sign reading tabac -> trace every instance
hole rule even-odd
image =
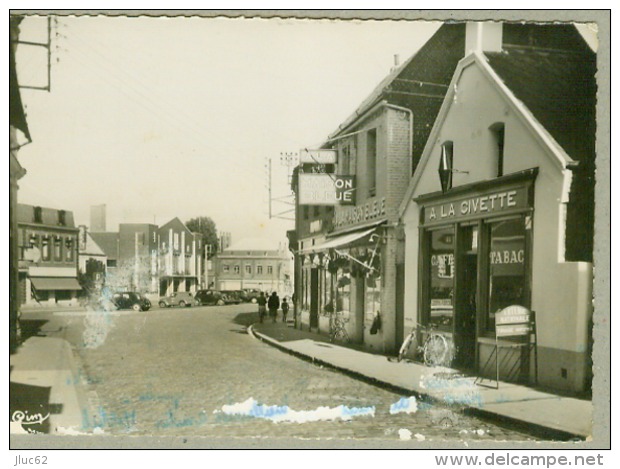
[[[342,176],[326,173],[299,173],[299,205],[355,205],[355,176]]]
[[[528,196],[526,187],[519,187],[496,192],[475,195],[461,198],[447,202],[426,205],[424,209],[424,222],[428,223],[480,216],[487,214],[493,214],[504,211],[527,208],[528,206]]]

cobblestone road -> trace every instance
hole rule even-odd
[[[129,435],[234,437],[272,438],[276,437],[382,439],[398,439],[403,432],[415,440],[495,440],[525,441],[532,437],[443,408],[418,403],[418,412],[391,414],[390,409],[402,396],[293,357],[255,339],[246,333],[245,326],[250,323],[254,306],[236,306],[191,308],[129,312],[106,317],[99,315],[84,315],[81,319],[85,329],[80,343],[76,344],[83,365],[93,413],[88,418],[88,425],[101,428],[106,434]],[[275,422],[259,417],[230,415],[224,412],[225,406],[246,402],[249,398],[264,406],[287,406],[292,411],[311,411],[323,406],[332,408],[342,405],[361,412],[374,406],[374,415],[354,416],[349,420],[321,420],[302,423]],[[74,327],[77,318],[70,319]]]

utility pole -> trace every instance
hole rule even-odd
[[[295,220],[290,215],[285,217],[296,209],[292,208],[275,214],[273,213],[272,204],[274,201],[282,203],[287,205],[294,206],[294,200],[292,200],[292,194],[279,197],[273,197],[272,192],[272,161],[270,158],[265,166],[268,172],[268,188],[269,218],[278,218],[291,221]],[[286,153],[280,153],[280,160],[283,165],[287,167],[287,185],[290,187],[292,176],[291,168],[297,159],[297,154],[293,152]]]

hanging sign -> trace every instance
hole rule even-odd
[[[343,176],[327,173],[299,173],[299,205],[355,205],[355,176]]]
[[[337,160],[337,154],[336,150],[322,149],[318,150],[314,150],[302,149],[300,152],[300,163],[305,164],[335,164]]]

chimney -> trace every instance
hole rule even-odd
[[[391,71],[395,70],[400,65],[400,61],[399,56],[398,54],[394,54],[393,59],[394,57],[394,64],[392,68],[391,67]]]
[[[470,22],[466,24],[465,51],[466,56],[473,52],[483,53],[484,52],[502,52],[502,22]]]

